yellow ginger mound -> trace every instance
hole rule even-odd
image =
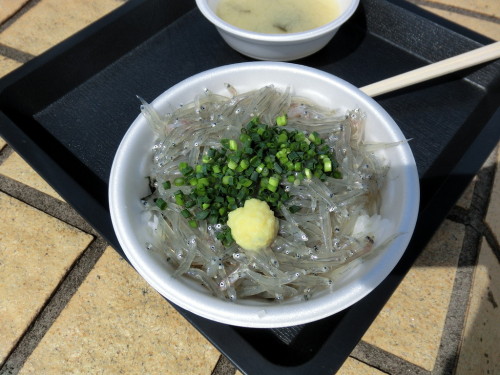
[[[256,199],[250,199],[245,202],[244,206],[230,212],[229,211],[227,224],[231,229],[232,236],[238,245],[244,249],[254,251],[264,248],[272,244],[277,234],[279,226],[278,220],[266,202]]]

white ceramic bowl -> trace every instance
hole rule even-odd
[[[216,16],[216,8],[219,0],[196,0],[197,5],[202,14],[216,27],[222,37],[232,48],[241,53],[252,58],[260,60],[279,61],[290,61],[305,57],[316,52],[325,46],[333,37],[342,24],[344,24],[352,15],[358,6],[360,0],[337,0],[340,8],[340,13],[338,17],[332,21],[320,27],[302,32],[285,34],[268,34],[253,32],[236,27]]]
[[[163,258],[147,250],[145,245],[149,240],[141,213],[143,209],[140,199],[149,193],[146,177],[151,164],[154,136],[144,117],[139,115],[125,135],[117,151],[110,174],[109,195],[111,217],[120,244],[131,263],[150,285],[172,302],[191,312],[212,320],[237,326],[269,328],[296,325],[318,320],[345,309],[371,292],[391,271],[404,253],[414,229],[419,205],[419,182],[414,159],[409,146],[405,144],[379,151],[379,155],[389,161],[390,167],[386,186],[382,192],[381,216],[390,220],[390,225],[384,228],[385,233],[402,233],[386,249],[365,260],[347,274],[332,290],[319,294],[308,301],[292,300],[280,304],[255,300],[223,301],[213,296],[197,283],[187,278],[174,279],[172,275],[173,269]],[[193,76],[172,87],[155,99],[152,104],[159,112],[167,112],[178,105],[190,102],[206,89],[227,95],[224,83],[230,83],[241,93],[271,84],[283,89],[290,85],[296,95],[309,98],[324,106],[343,109],[361,108],[367,113],[366,140],[370,142],[394,142],[405,138],[396,124],[383,108],[372,99],[350,84],[325,72],[295,64],[274,62],[250,62],[219,67]]]

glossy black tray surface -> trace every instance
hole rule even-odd
[[[182,79],[210,68],[250,60],[228,47],[211,24],[206,21],[195,7],[194,1],[158,0],[132,0],[101,20],[4,78],[0,83],[0,134],[18,152],[123,256],[111,224],[107,195],[108,180],[114,154],[126,130],[139,113],[138,95],[150,101]],[[409,247],[399,265],[376,290],[349,309],[315,323],[279,329],[245,329],[211,322],[178,308],[180,312],[245,374],[333,374],[341,365],[372,322],[456,200],[500,139],[500,62],[493,62],[379,97],[377,101],[391,114],[408,138],[416,159],[421,185],[421,208],[416,230]],[[492,41],[421,11],[402,1],[362,0],[357,12],[340,30],[327,47],[314,55],[295,62],[330,72],[360,87],[397,74],[461,53]]]

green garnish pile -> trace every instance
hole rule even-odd
[[[202,163],[192,166],[185,162],[179,163],[179,170],[182,175],[171,182],[166,180],[162,186],[169,190],[172,186],[192,186],[190,193],[186,194],[180,190],[174,191],[174,198],[177,205],[183,207],[181,213],[193,228],[198,227],[198,221],[205,220],[210,224],[223,224],[227,222],[229,212],[243,205],[248,198],[256,198],[266,202],[275,211],[288,201],[290,197],[281,182],[299,184],[305,179],[311,179],[313,176],[323,181],[329,177],[342,178],[333,151],[315,131],[309,134],[300,131],[281,128],[288,123],[286,116],[278,116],[275,127],[260,123],[259,119],[255,118],[242,128],[239,139],[222,139],[220,149],[210,148],[202,157]],[[219,240],[226,244],[233,242],[229,232],[222,231]],[[159,197],[155,202],[161,210],[166,209],[167,203]],[[301,209],[297,206],[287,207],[293,213]]]

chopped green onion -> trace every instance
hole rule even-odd
[[[219,216],[215,214],[211,215],[209,215],[207,219],[208,224],[209,224],[213,225],[218,223],[219,219]]]
[[[249,161],[246,159],[244,159],[240,161],[239,165],[242,169],[243,170],[247,169],[250,165]]]
[[[174,193],[175,203],[182,207],[181,214],[188,219],[190,227],[197,228],[199,220],[205,220],[211,224],[226,224],[229,212],[244,204],[247,199],[254,197],[267,202],[274,209],[278,209],[290,199],[290,194],[285,191],[285,186],[281,186],[282,180],[299,186],[303,179],[318,178],[323,181],[329,178],[342,178],[342,174],[337,170],[338,166],[334,153],[317,132],[309,133],[279,128],[287,124],[287,115],[276,117],[276,126],[270,126],[261,123],[256,116],[241,130],[239,137],[234,139],[221,139],[219,148],[210,147],[201,157],[201,163],[191,166],[185,161],[179,163],[179,172],[183,175],[172,180],[175,186],[188,186],[191,190],[187,196],[180,189]],[[224,245],[234,242],[228,227],[216,235]],[[171,188],[170,181],[165,181],[162,186],[167,190]],[[302,208],[292,205],[289,212],[296,212]],[[163,206],[159,198],[155,204]]]
[[[252,139],[249,135],[242,133],[239,138],[242,144],[247,145],[251,143]]]
[[[227,175],[222,178],[222,183],[225,185],[233,185],[234,181],[234,180],[233,176],[227,176]]]
[[[268,184],[274,186],[278,186],[280,181],[280,177],[277,175],[273,175],[273,176],[269,178],[269,180]]]
[[[179,190],[174,195],[175,202],[180,206],[184,206],[185,204],[184,194],[183,192]]]
[[[313,131],[315,132],[310,133],[309,137],[308,137],[310,141],[316,145],[319,145],[322,141],[322,140],[317,132]]]
[[[160,208],[160,210],[165,210],[167,207],[167,202],[165,201],[161,198],[157,198],[155,203],[158,208]]]
[[[250,187],[253,183],[254,182],[250,179],[245,178],[243,179],[240,182],[243,187]]]
[[[216,174],[222,173],[221,172],[221,167],[217,164],[216,164],[212,166],[212,171]]]
[[[294,140],[297,142],[301,142],[305,140],[306,138],[305,134],[301,132],[300,132],[295,135]]]
[[[238,149],[238,145],[237,145],[236,141],[231,139],[230,141],[229,139],[229,149],[235,151]]]
[[[195,214],[196,219],[201,220],[205,220],[208,216],[210,213],[210,211],[208,210],[202,210],[204,211],[200,211]]]
[[[277,141],[279,144],[283,144],[284,143],[288,140],[288,136],[287,136],[286,132],[281,132],[283,133],[280,133],[277,139]]]
[[[310,169],[309,168],[305,168],[304,170],[305,178],[310,179],[312,178],[312,173]]]
[[[228,164],[227,165],[230,169],[235,170],[238,166],[238,164],[232,160],[229,160]]]
[[[191,208],[196,205],[196,201],[192,199],[189,200],[185,202],[184,207],[189,208]]]
[[[210,185],[209,180],[208,178],[204,177],[199,179],[198,178],[197,185],[198,186],[205,186],[205,187]]]
[[[177,177],[179,178],[174,179],[174,185],[177,186],[181,186],[185,185],[186,181],[185,178],[181,177]]]
[[[324,171],[327,172],[331,172],[332,170],[332,164],[330,159],[329,158],[325,158],[323,159]]]
[[[277,163],[276,162],[273,164],[273,168],[277,173],[281,174],[283,171],[282,167]]]
[[[285,126],[287,123],[287,116],[285,115],[281,115],[283,116],[278,116],[276,119],[276,124],[279,126]]]

